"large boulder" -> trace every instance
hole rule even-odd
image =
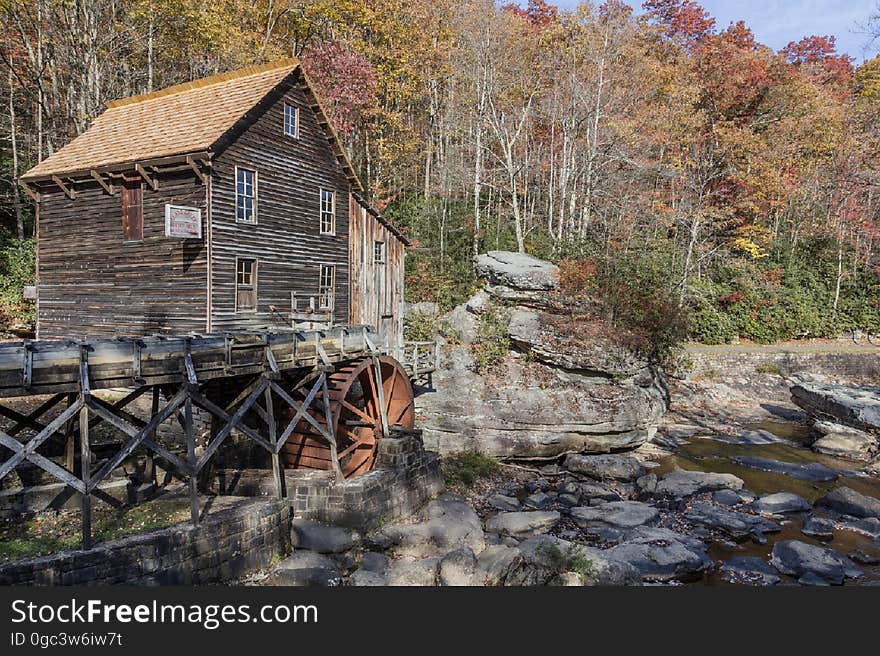
[[[501,285],[520,290],[550,290],[556,287],[558,279],[558,267],[546,261],[521,253],[505,251],[489,251],[488,253],[480,255],[475,259],[475,270],[478,277],[487,279],[492,285]]]
[[[419,395],[416,401],[426,446],[442,453],[476,450],[500,456],[551,457],[570,452],[604,453],[637,446],[652,438],[667,406],[662,384],[655,377],[618,380],[608,377],[586,375],[522,359],[508,358],[497,364],[490,377],[474,372],[474,362],[468,347],[456,347],[446,351],[440,369],[433,374],[434,391]]]
[[[802,382],[791,387],[791,400],[814,418],[833,418],[835,422],[863,430],[880,431],[880,387],[871,387],[853,388],[838,384],[807,382]]]

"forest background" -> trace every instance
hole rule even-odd
[[[660,346],[685,338],[716,344],[742,338],[763,342],[808,337],[833,337],[849,330],[880,331],[880,56],[860,64],[837,52],[833,35],[806,36],[777,51],[759,43],[745,22],[721,26],[694,0],[648,0],[637,10],[617,0],[563,10],[541,0],[507,6],[487,0],[165,0],[0,0],[0,325],[25,330],[33,321],[33,306],[21,294],[34,275],[32,203],[15,182],[19,175],[87,128],[110,100],[293,54],[301,59],[316,85],[374,203],[413,239],[406,278],[409,301],[429,300],[448,310],[475,290],[472,258],[484,250],[519,250],[560,263],[565,292],[642,331]],[[880,8],[863,23],[867,48],[880,30]]]

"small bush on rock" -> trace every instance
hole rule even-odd
[[[446,457],[443,463],[443,472],[447,485],[453,487],[459,485],[470,486],[479,478],[487,477],[498,471],[499,465],[495,458],[477,451],[466,451]]]
[[[508,329],[508,319],[507,312],[502,308],[493,306],[490,310],[481,316],[476,338],[472,344],[472,350],[475,366],[478,373],[484,374],[501,361],[510,352],[510,339]]]
[[[554,578],[567,572],[573,572],[579,575],[582,581],[591,577],[594,572],[594,565],[591,559],[584,554],[576,545],[572,545],[564,552],[555,544],[549,544],[546,549],[546,554]]]

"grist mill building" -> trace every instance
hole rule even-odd
[[[42,339],[201,333],[323,325],[370,325],[392,348],[401,341],[405,236],[361,199],[362,186],[299,62],[290,60],[220,75],[111,103],[88,130],[26,173],[19,181],[37,203],[37,338]]]

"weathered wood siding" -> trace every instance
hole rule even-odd
[[[287,325],[291,290],[304,300],[318,294],[320,264],[336,266],[334,321],[341,324],[349,323],[349,274],[348,253],[349,183],[335,157],[314,112],[309,108],[310,100],[298,83],[298,73],[253,111],[248,125],[230,137],[228,146],[215,157],[211,187],[212,241],[211,330]],[[237,223],[235,213],[235,166],[257,170],[257,225]],[[235,267],[236,257],[252,257],[258,260],[257,311],[235,311]],[[336,189],[336,236],[319,234],[321,188]],[[300,107],[300,136],[296,139],[284,135],[284,102]]]
[[[372,326],[392,349],[402,344],[403,334],[403,317],[402,306],[403,296],[405,244],[352,198],[350,202],[350,251],[352,290],[351,307],[352,323]],[[374,245],[378,240],[385,243],[385,264],[374,263]]]
[[[163,175],[156,192],[145,183],[143,191],[143,240],[126,242],[123,235],[121,195],[118,183],[112,196],[96,185],[77,185],[75,201],[70,199],[56,186],[42,193],[37,230],[38,274],[38,302],[37,333],[39,339],[92,337],[204,331],[206,327],[207,252],[204,240],[184,240],[165,237],[165,203],[200,207],[205,213],[207,192],[192,172]]]

